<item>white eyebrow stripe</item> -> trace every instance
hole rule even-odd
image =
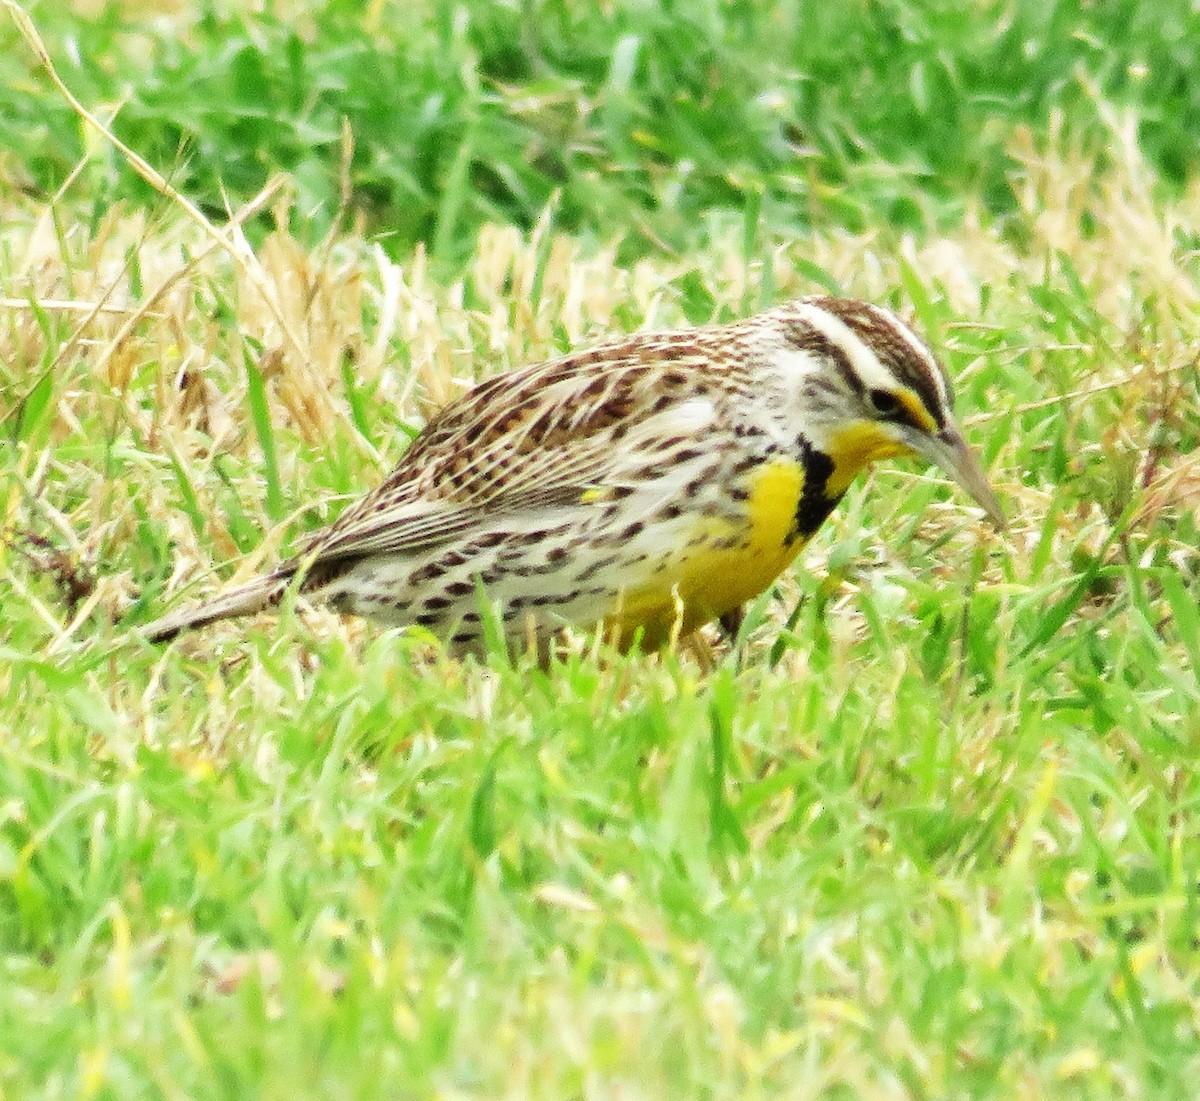
[[[852,368],[866,390],[875,389],[891,389],[898,381],[863,340],[859,337],[835,314],[813,303],[802,302],[798,304],[797,313],[818,332],[845,352]]]

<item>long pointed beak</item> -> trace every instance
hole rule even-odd
[[[975,453],[966,442],[957,426],[951,423],[935,435],[914,433],[908,441],[914,450],[940,468],[966,490],[983,509],[997,529],[1003,531],[1008,527],[1000,502],[990,485]]]

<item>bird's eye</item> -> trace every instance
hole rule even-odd
[[[900,404],[897,398],[887,390],[881,389],[872,389],[868,394],[869,401],[875,413],[882,417],[892,417],[900,411]]]

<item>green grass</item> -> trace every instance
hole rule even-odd
[[[217,174],[243,199],[279,166],[299,175],[253,235],[262,280],[221,251],[189,267],[208,240],[165,199],[148,204],[102,143],[55,203],[46,192],[74,166],[76,123],[39,83],[3,84],[1,118],[47,120],[63,142],[6,146],[29,192],[0,191],[0,405],[5,539],[0,556],[0,1097],[207,1097],[1192,1098],[1200,1065],[1198,902],[1200,875],[1200,378],[1200,217],[1188,168],[1165,151],[1188,128],[1185,17],[1135,4],[1074,16],[1063,6],[1016,5],[1012,23],[962,28],[938,5],[873,4],[773,29],[768,5],[625,5],[591,21],[558,4],[435,6],[369,24],[347,4],[300,20],[293,9],[181,8],[177,41],[119,10],[86,27],[52,4],[36,10],[56,54],[74,29],[85,60],[62,73],[90,105],[128,86],[120,133],[167,170],[182,129],[192,146],[172,180],[213,209]],[[477,377],[644,325],[703,323],[826,287],[911,311],[958,378],[959,406],[1013,519],[1008,537],[991,535],[962,496],[928,473],[891,464],[854,489],[793,572],[754,609],[738,646],[644,657],[579,646],[547,668],[500,655],[456,662],[419,634],[382,630],[302,607],[150,648],[130,628],[279,554],[383,474],[430,410]],[[410,145],[395,144],[389,198],[371,191],[380,138],[349,108],[372,67],[389,75],[401,127],[420,90],[444,93],[436,172],[407,192],[396,180],[424,164]],[[254,97],[213,92],[221,65],[295,66],[307,95],[278,125],[239,125]],[[324,242],[309,221],[316,177],[335,206],[338,115],[356,126],[354,187],[343,229]],[[815,146],[803,174],[753,126],[754,97],[773,81],[784,95],[772,125],[801,121]],[[512,104],[538,92],[540,125],[577,125],[554,170],[527,154],[535,121]],[[719,79],[691,51],[665,49],[702,33],[719,45]],[[524,177],[526,198],[498,200],[480,181]],[[179,278],[115,343],[121,324],[170,277]],[[990,66],[987,45],[1045,42]],[[678,188],[664,171],[687,151],[696,166]],[[15,35],[0,66],[31,71]],[[92,316],[63,304],[104,301],[123,312]],[[919,81],[940,91],[914,114],[910,94]],[[487,77],[464,93],[462,58]],[[145,88],[165,89],[155,124]]]
[[[349,0],[300,2],[183,4],[172,14],[107,0],[98,19],[82,20],[58,0],[29,3],[68,82],[85,101],[114,109],[116,131],[210,212],[246,201],[274,170],[292,175],[300,213],[321,233],[339,209],[343,121],[355,137],[348,182],[372,232],[401,257],[420,239],[449,267],[463,262],[481,223],[506,220],[530,229],[549,204],[563,229],[606,241],[622,235],[630,255],[691,248],[696,224],[709,214],[761,203],[768,223],[784,234],[831,224],[952,225],[968,197],[999,214],[1013,211],[1011,133],[1022,124],[1044,134],[1062,111],[1072,135],[1104,160],[1108,155],[1104,108],[1111,104],[1136,110],[1138,134],[1153,166],[1176,187],[1189,179],[1188,153],[1200,135],[1200,96],[1192,76],[1200,63],[1200,17],[1184,3],[1117,0],[1091,5],[1025,0],[976,0],[968,5],[927,0],[781,5],[771,0],[650,0],[596,6],[565,0],[413,0],[365,5]],[[62,99],[36,73],[11,26],[0,29],[0,148],[15,179],[47,192],[59,186],[83,155],[86,137]],[[88,167],[88,202],[100,209],[117,199],[152,197],[119,158],[100,155]]]

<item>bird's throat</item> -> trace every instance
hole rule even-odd
[[[828,458],[833,466],[824,487],[826,494],[836,502],[846,491],[855,478],[863,469],[876,460],[911,454],[911,450],[870,421],[859,421],[832,434],[830,438]]]

